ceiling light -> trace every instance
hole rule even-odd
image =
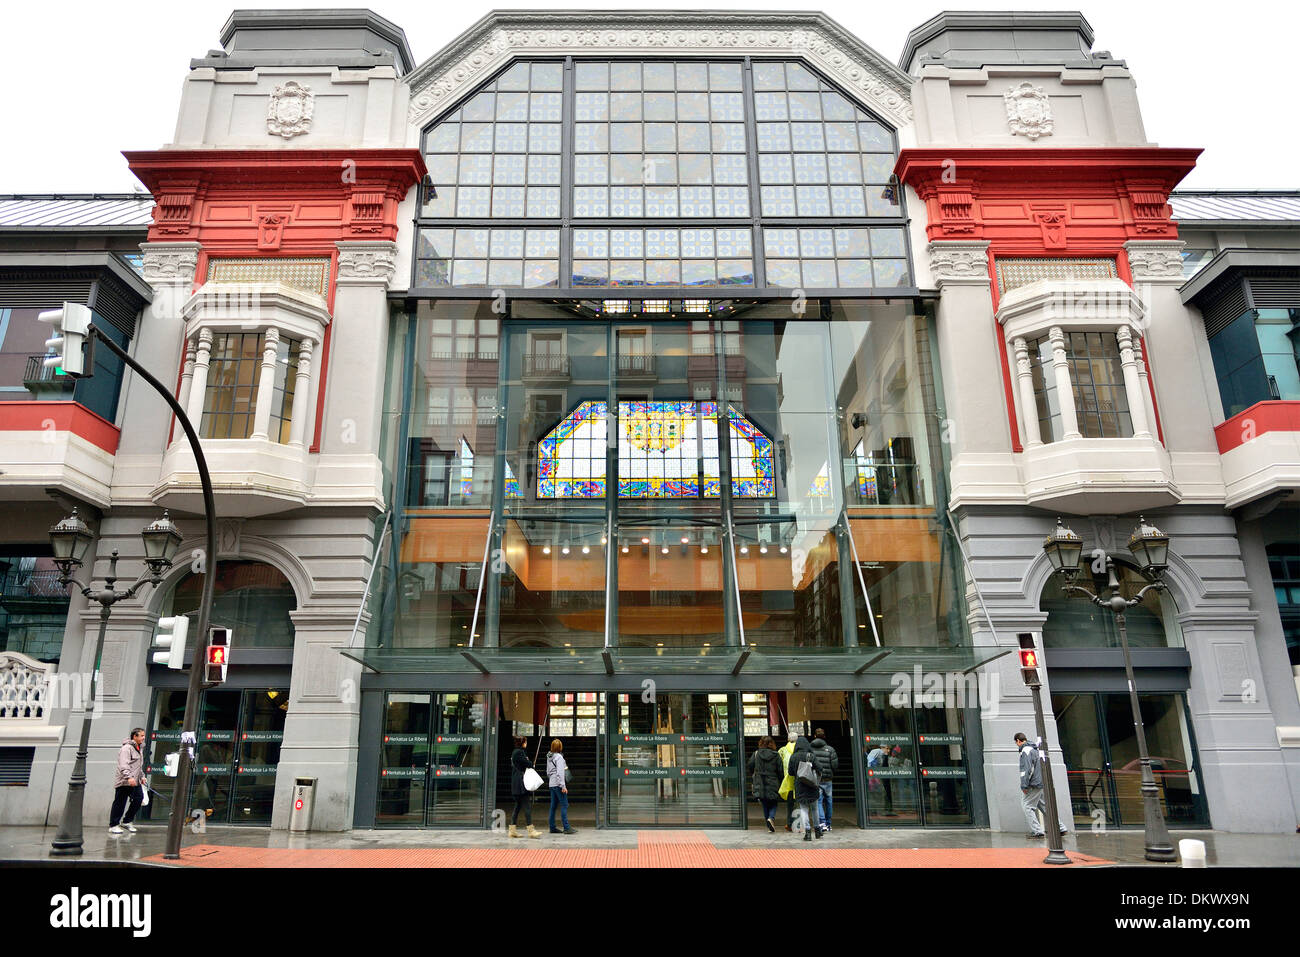
[[[570,554],[570,549],[567,545],[561,548],[562,554],[566,555]]]
[[[749,550],[747,546],[741,546],[740,551],[741,554],[747,555]]]
[[[781,554],[785,554],[788,552],[788,548],[786,546],[782,545],[779,550]]]
[[[607,538],[606,536],[602,536],[600,540],[600,542],[602,546],[607,544]]]
[[[707,554],[709,550],[707,545],[701,545],[700,550],[701,554]]]
[[[582,553],[585,554],[589,554],[590,552],[590,547],[585,545],[582,548]]]
[[[681,543],[684,544],[688,544],[689,542],[689,536],[682,536],[681,539]]]
[[[669,549],[666,545],[661,548],[661,553],[665,555],[669,553]]]
[[[644,537],[640,540],[643,545],[648,544],[650,543],[650,539],[648,537]]]
[[[627,545],[623,545],[621,549],[622,553],[626,554],[629,552],[629,548]]]
[[[551,552],[551,548],[548,544],[542,547],[542,553],[549,555]]]
[[[767,554],[768,550],[766,546],[764,545],[759,548],[760,554]]]

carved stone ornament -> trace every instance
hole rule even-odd
[[[195,274],[200,247],[199,243],[156,244],[141,244],[143,277],[149,282],[173,282],[192,283]]]
[[[338,272],[337,281],[342,284],[357,283],[387,284],[392,278],[396,269],[396,244],[389,242],[339,242]]]
[[[990,280],[988,269],[988,243],[983,241],[966,242],[930,242],[927,247],[932,277],[936,285],[941,287],[946,284],[988,284]]]
[[[1182,241],[1129,241],[1125,245],[1133,282],[1167,281],[1180,283],[1184,280],[1182,252],[1185,245]]]
[[[1025,81],[1017,87],[1013,87],[1004,94],[1010,132],[1014,135],[1022,135],[1033,141],[1053,133],[1054,121],[1048,96],[1041,87]]]
[[[295,81],[291,80],[276,87],[270,98],[267,116],[267,130],[270,135],[277,135],[287,140],[295,136],[309,132],[311,127],[314,107],[314,95],[310,88]]]
[[[760,14],[732,12],[692,13],[688,22],[679,13],[643,11],[575,15],[567,12],[507,12],[485,18],[482,28],[420,66],[409,78],[411,97],[408,119],[415,126],[423,125],[516,57],[551,56],[567,54],[723,56],[752,55],[805,58],[859,101],[899,127],[912,123],[911,78],[822,15],[797,13]]]

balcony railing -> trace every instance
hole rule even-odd
[[[60,583],[60,573],[54,568],[29,572],[26,576],[12,573],[4,577],[0,587],[0,597],[13,598],[46,598],[67,599],[67,591]]]
[[[570,359],[569,355],[553,354],[530,354],[524,354],[524,367],[523,374],[525,378],[567,378],[570,374]]]
[[[29,355],[25,367],[23,382],[26,387],[54,384],[62,385],[73,381],[70,377],[52,367],[47,367],[43,364],[47,358],[53,358],[51,354]]]
[[[618,373],[623,376],[654,376],[656,368],[656,356],[652,354],[619,354],[618,359]]]

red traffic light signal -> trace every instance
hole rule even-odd
[[[213,626],[210,631],[209,642],[206,649],[205,670],[205,680],[209,683],[219,683],[225,681],[229,662],[229,651],[231,635],[230,629],[219,626]]]
[[[1032,688],[1041,685],[1041,680],[1039,672],[1039,659],[1034,637],[1032,633],[1019,633],[1018,637],[1020,662],[1022,678],[1027,686]]]

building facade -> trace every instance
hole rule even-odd
[[[1300,815],[1300,515],[1299,196],[1175,191],[1200,152],[1148,142],[1127,63],[1092,49],[1092,29],[1079,14],[942,14],[912,31],[897,66],[821,14],[493,13],[418,66],[400,28],[367,11],[236,11],[221,31],[222,50],[190,62],[173,142],[126,158],[149,196],[0,199],[2,418],[6,636],[0,652],[0,821],[57,821],[81,718],[67,691],[90,672],[98,615],[58,591],[45,530],[75,505],[98,534],[86,574],[141,562],[138,529],[167,508],[187,536],[164,584],[114,608],[100,669],[102,702],[93,724],[88,814],[106,811],[115,749],[133,726],[146,727],[153,765],[178,742],[187,676],[148,662],[158,617],[195,613],[208,560],[195,458],[160,397],[118,367],[75,382],[33,370],[37,309],[83,300],[174,393],[200,431],[218,499],[215,620],[235,630],[228,682],[202,693],[197,777],[187,802],[220,823],[286,827],[294,780],[317,780],[314,828],[492,826],[508,803],[511,738],[565,742],[575,819],[604,827],[746,826],[752,814],[746,763],[763,736],[821,728],[840,754],[833,819],[842,826],[1022,828],[1012,736],[1034,720],[1011,650],[1026,632],[1044,649],[1051,738],[1066,769],[1059,810],[1078,827],[1141,825],[1137,762],[1121,654],[1110,616],[1062,595],[1040,546],[1059,515],[1084,538],[1090,561],[1111,557],[1129,594],[1146,584],[1124,542],[1141,513],[1172,536],[1168,586],[1128,616],[1149,747],[1170,826],[1291,834]],[[171,780],[155,772],[156,813],[167,812]]]

